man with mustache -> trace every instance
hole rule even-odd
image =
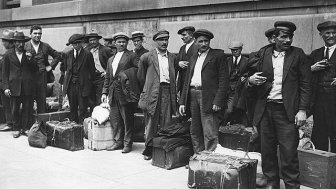
[[[226,108],[226,97],[229,85],[229,76],[227,60],[224,54],[223,50],[214,49],[210,48],[210,40],[214,38],[214,35],[209,31],[205,29],[199,29],[194,32],[194,36],[198,47],[198,53],[194,54],[190,59],[190,64],[187,69],[185,80],[180,101],[179,113],[184,116],[187,108],[190,109],[192,119],[190,131],[194,152],[198,153],[204,150],[213,151],[216,149],[218,142],[219,119],[218,114],[219,111]]]
[[[279,144],[280,157],[282,174],[286,189],[300,189],[299,172],[299,167],[297,147],[299,142],[299,137],[298,128],[304,124],[306,120],[306,112],[309,107],[311,91],[311,80],[310,61],[301,48],[291,46],[296,28],[295,23],[284,21],[278,21],[274,23],[275,30],[273,34],[275,43],[269,47],[266,48],[258,70],[248,80],[248,85],[257,96],[253,119],[253,125],[260,125],[262,164],[263,173],[267,179],[267,189],[279,189],[280,183],[277,150]]]
[[[15,48],[10,49],[4,54],[3,61],[3,68],[2,73],[3,83],[3,87],[5,95],[10,98],[11,111],[13,118],[13,124],[14,130],[13,137],[17,138],[21,135],[27,135],[30,128],[29,122],[29,118],[32,113],[33,105],[33,97],[35,90],[34,85],[36,81],[35,75],[34,75],[38,68],[35,61],[41,60],[41,57],[35,59],[30,52],[25,51],[24,47],[26,42],[31,39],[23,34],[25,33],[16,31],[12,39],[14,43]],[[20,108],[22,104],[21,118],[20,115]]]
[[[148,52],[141,56],[137,76],[141,86],[142,91],[138,106],[144,111],[146,127],[145,136],[146,140],[145,145],[145,150],[143,151],[144,159],[149,161],[152,157],[153,140],[160,128],[164,128],[168,124],[171,119],[173,114],[175,114],[177,109],[176,94],[176,71],[178,64],[177,59],[175,55],[167,51],[169,36],[169,32],[166,30],[159,30],[153,37],[153,39],[156,44],[156,48],[153,50]]]
[[[313,51],[310,56],[312,60],[313,64],[311,68],[313,75],[313,97],[312,101],[313,103],[312,108],[314,123],[312,134],[312,140],[316,148],[325,151],[329,151],[329,142],[330,144],[330,151],[336,153],[336,119],[335,115],[336,109],[336,55],[335,51],[336,45],[336,21],[327,21],[322,23],[318,24],[317,28],[322,39],[324,40],[325,46],[320,48]]]

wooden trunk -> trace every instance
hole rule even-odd
[[[105,150],[108,148],[112,147],[113,143],[114,145],[113,136],[113,131],[109,120],[102,124],[100,124],[95,120],[90,120],[88,124],[88,148],[94,150],[94,151]]]
[[[189,158],[193,155],[193,151],[192,147],[188,145],[183,145],[185,146],[180,146],[175,148],[175,149],[168,152],[161,148],[153,147],[152,160],[152,165],[167,169],[171,169],[187,165],[189,161]]]

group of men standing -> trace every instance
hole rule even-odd
[[[145,134],[146,142],[143,154],[145,160],[150,160],[152,156],[153,137],[171,121],[173,115],[191,116],[190,133],[195,154],[203,150],[214,151],[218,143],[218,131],[220,123],[225,124],[229,122],[242,123],[244,119],[247,125],[256,127],[260,135],[263,172],[267,179],[267,188],[279,188],[279,168],[277,150],[279,148],[282,173],[286,188],[300,188],[297,147],[299,140],[298,128],[303,125],[310,114],[314,114],[314,123],[312,140],[318,149],[336,152],[336,122],[333,115],[336,105],[336,56],[334,52],[336,45],[336,22],[329,21],[319,24],[317,28],[326,46],[315,50],[308,57],[302,49],[291,45],[296,27],[295,23],[284,21],[277,21],[271,29],[266,31],[265,35],[270,43],[259,50],[250,54],[248,58],[241,55],[243,43],[236,41],[230,42],[231,56],[227,57],[222,49],[211,49],[210,42],[215,36],[211,31],[204,29],[196,29],[190,25],[177,31],[185,44],[181,47],[177,56],[167,51],[170,34],[167,30],[159,30],[152,36],[156,46],[150,52],[142,46],[145,35],[140,31],[133,32],[131,38],[125,33],[119,32],[112,36],[114,50],[100,44],[99,39],[103,38],[96,33],[85,34],[73,34],[69,39],[67,45],[71,45],[72,49],[64,54],[58,53],[47,44],[40,41],[43,28],[34,25],[31,30],[31,40],[20,32],[6,32],[1,39],[7,51],[1,61],[2,71],[2,102],[6,111],[7,126],[15,129],[14,138],[26,133],[34,97],[38,104],[38,112],[45,112],[45,93],[48,73],[61,61],[61,71],[65,72],[63,93],[69,97],[71,119],[81,123],[87,115],[88,109],[103,103],[108,103],[110,108],[110,120],[113,130],[114,145],[107,150],[122,150],[122,154],[132,151],[133,112],[139,107],[144,113],[146,128]],[[132,39],[135,47],[134,51],[129,51],[127,47],[129,39]],[[83,48],[83,39],[89,42],[89,46]],[[22,118],[19,117],[20,104],[22,104]],[[48,55],[53,56],[53,62],[48,62]],[[31,87],[31,83],[36,83],[36,87]]]

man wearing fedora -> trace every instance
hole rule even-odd
[[[116,42],[117,52],[114,56],[109,59],[108,62],[104,84],[102,93],[103,93],[101,101],[104,102],[108,102],[110,106],[110,121],[112,126],[114,143],[112,147],[107,150],[121,150],[122,148],[122,153],[129,153],[132,149],[132,137],[134,120],[133,116],[133,112],[135,108],[133,103],[128,103],[122,91],[119,75],[128,69],[138,66],[138,60],[136,55],[134,52],[127,50],[127,47],[129,39],[128,35],[123,32],[119,32],[114,34],[113,38]]]
[[[143,151],[144,159],[149,161],[152,157],[153,140],[160,128],[164,128],[171,120],[172,116],[176,114],[177,107],[176,88],[176,70],[178,65],[177,56],[167,51],[169,36],[169,32],[166,30],[160,30],[154,34],[153,38],[156,48],[141,56],[139,66],[137,77],[138,77],[142,90],[138,106],[144,111],[146,128],[145,133],[145,150]]]
[[[247,117],[246,112],[246,96],[245,83],[247,76],[245,72],[248,60],[249,59],[241,55],[243,47],[243,43],[239,41],[232,41],[229,46],[230,51],[231,49],[232,56],[228,56],[227,60],[230,77],[228,96],[227,103],[227,108],[225,111],[224,118],[225,122],[224,125],[229,122],[232,124],[240,123],[238,124],[246,124]]]
[[[35,90],[34,85],[36,81],[35,75],[34,75],[38,68],[35,60],[39,60],[32,57],[33,55],[29,52],[25,51],[24,47],[26,42],[31,39],[23,34],[25,33],[16,31],[12,39],[14,43],[15,48],[10,49],[4,54],[3,61],[2,77],[3,81],[3,89],[6,96],[10,98],[11,111],[13,118],[13,128],[15,132],[13,133],[13,137],[16,138],[23,134],[23,135],[27,135],[30,128],[29,121],[30,115],[32,114],[33,104],[33,97]],[[21,118],[20,115],[20,109],[22,103],[22,107]]]
[[[94,59],[95,67],[95,76],[93,80],[93,87],[94,87],[93,91],[94,91],[92,99],[94,103],[94,107],[102,103],[101,102],[102,90],[105,78],[106,71],[108,59],[113,55],[111,49],[99,43],[99,40],[103,37],[95,33],[90,33],[85,35],[85,37],[89,42],[89,49],[88,49],[92,54]]]
[[[42,27],[38,25],[33,25],[30,30],[31,39],[29,43],[25,43],[25,50],[31,53],[34,57],[38,57],[40,58],[37,64],[39,68],[36,74],[36,92],[35,96],[37,104],[37,112],[42,113],[46,112],[46,104],[47,86],[47,82],[53,82],[54,76],[51,70],[54,70],[61,59],[61,55],[55,50],[47,43],[41,41],[42,33]],[[54,59],[49,63],[48,59],[50,55]]]
[[[0,131],[7,131],[12,130],[13,125],[12,124],[12,119],[10,103],[10,98],[7,97],[4,93],[2,82],[2,72],[3,64],[3,59],[0,59],[0,88],[1,104],[2,104],[5,116],[5,119],[6,123],[0,125]],[[10,39],[12,39],[14,35],[14,31],[6,30],[3,32],[3,36],[0,39],[2,39],[2,43],[4,47],[6,50],[7,51],[13,48],[14,48],[14,44],[12,40]]]
[[[190,57],[197,53],[198,49],[194,42],[194,38],[193,33],[195,32],[195,28],[192,26],[187,26],[182,28],[176,32],[180,35],[182,40],[184,44],[180,49],[178,54],[179,66],[180,68],[178,73],[177,84],[177,92],[183,93],[182,92],[182,90],[186,73],[187,68],[190,60]]]
[[[144,48],[143,45],[144,38],[145,36],[143,32],[141,31],[135,31],[130,35],[132,35],[131,39],[132,39],[134,46],[135,47],[133,51],[135,52],[138,58],[139,60],[141,56],[145,53],[149,51],[149,50]]]
[[[226,108],[226,99],[229,83],[229,75],[227,61],[223,50],[210,48],[210,40],[214,38],[213,33],[205,29],[199,29],[194,32],[194,36],[196,40],[196,44],[198,45],[198,52],[190,58],[190,63],[187,69],[186,75],[181,97],[179,104],[180,104],[179,111],[181,115],[185,115],[186,109],[190,109],[192,119],[191,123],[190,132],[193,148],[195,153],[198,153],[204,150],[213,151],[216,149],[218,143],[219,115],[218,116],[219,111]]]
[[[336,54],[335,50],[336,46],[336,21],[327,21],[322,23],[318,24],[317,28],[320,33],[319,33],[325,44],[324,46],[320,48],[313,51],[310,56],[313,64],[311,68],[313,75],[313,86],[312,111],[314,120],[314,124],[312,134],[312,141],[317,149],[326,151],[330,151],[336,153],[336,120],[335,116],[336,108]]]
[[[68,40],[67,46],[71,45],[74,48],[64,54],[64,66],[65,74],[64,81],[63,94],[68,96],[70,108],[70,120],[74,121],[81,124],[87,116],[88,100],[92,92],[92,83],[95,76],[95,68],[93,56],[90,52],[82,48],[82,42],[83,38],[84,38],[82,34],[73,34]]]
[[[260,125],[262,164],[263,173],[267,180],[267,189],[280,189],[279,167],[277,153],[278,146],[279,146],[281,170],[286,189],[300,189],[298,153],[297,149],[299,141],[299,135],[298,128],[304,124],[307,118],[306,113],[309,107],[311,92],[311,80],[310,61],[302,49],[291,46],[296,28],[294,23],[286,21],[278,21],[274,23],[275,30],[274,33],[274,44],[266,48],[258,70],[248,79],[248,85],[257,96],[253,120],[253,125]]]

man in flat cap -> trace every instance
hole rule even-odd
[[[198,50],[197,47],[194,42],[194,38],[193,33],[195,32],[195,28],[192,26],[187,26],[177,31],[180,36],[181,34],[181,38],[184,44],[180,49],[179,52],[178,56],[179,64],[180,70],[179,68],[177,83],[177,92],[180,92],[180,96],[181,95],[183,87],[185,77],[187,68],[191,57],[195,54],[196,54]]]
[[[167,51],[169,36],[169,32],[166,30],[159,30],[153,37],[153,39],[156,44],[156,48],[141,56],[139,64],[138,77],[142,90],[139,102],[139,107],[144,111],[145,115],[146,130],[145,134],[146,140],[145,145],[145,149],[143,153],[145,160],[150,160],[152,157],[153,140],[160,128],[164,128],[168,124],[171,119],[173,114],[176,114],[177,107],[176,96],[176,71],[178,64],[176,56]]]
[[[113,37],[107,37],[103,38],[104,40],[104,46],[109,47],[112,51],[112,56],[113,56],[117,53],[117,49],[115,45],[115,40],[114,42]]]
[[[229,75],[227,61],[223,50],[214,49],[210,48],[210,41],[214,36],[211,32],[205,29],[200,29],[195,31],[194,36],[196,40],[196,44],[198,45],[198,53],[192,56],[190,60],[190,63],[187,69],[185,81],[182,92],[181,98],[179,102],[180,106],[179,111],[181,115],[185,115],[186,109],[190,109],[192,119],[190,131],[194,152],[198,153],[204,150],[210,151],[214,151],[218,143],[218,136],[219,122],[218,111],[226,109],[226,100],[229,84]]]
[[[93,79],[93,91],[92,95],[91,100],[93,104],[91,104],[91,109],[93,108],[92,107],[100,105],[101,103],[102,90],[105,78],[108,59],[113,56],[112,51],[111,49],[99,43],[99,39],[103,38],[102,37],[96,33],[90,33],[85,35],[85,37],[89,42],[89,46],[88,50],[92,53],[94,59],[95,67],[95,76]]]
[[[265,31],[265,35],[267,39],[270,44],[274,43],[274,39],[273,36],[275,29],[276,28],[271,28]]]
[[[326,151],[330,151],[336,153],[336,118],[335,114],[336,110],[336,54],[335,50],[336,46],[336,21],[327,21],[322,23],[318,24],[317,28],[320,33],[319,33],[325,44],[325,46],[315,50],[309,55],[312,60],[312,64],[311,68],[313,75],[313,86],[312,111],[314,120],[314,124],[312,134],[312,140],[316,148],[322,150]]]
[[[12,119],[10,103],[10,98],[7,97],[4,93],[2,81],[2,73],[3,63],[4,65],[3,59],[0,59],[0,86],[1,104],[2,104],[5,116],[5,119],[6,123],[4,124],[0,124],[0,131],[8,131],[12,130],[13,125],[12,124]],[[2,40],[2,44],[4,47],[6,51],[6,52],[11,49],[14,48],[14,44],[12,40],[10,39],[12,39],[14,35],[14,31],[8,30],[4,30],[2,37],[0,39]]]
[[[144,38],[145,36],[143,32],[141,31],[135,31],[130,35],[132,35],[131,39],[132,39],[134,46],[135,47],[133,51],[135,52],[138,58],[139,60],[141,56],[145,53],[149,51],[149,50],[144,48],[143,45]]]
[[[300,189],[299,172],[299,167],[297,147],[299,142],[299,137],[298,128],[304,124],[306,120],[306,112],[309,107],[311,92],[311,81],[310,60],[305,54],[302,49],[292,46],[291,45],[296,28],[295,24],[285,21],[277,21],[274,25],[275,29],[274,34],[274,44],[264,50],[263,59],[258,63],[260,64],[256,73],[249,77],[248,84],[252,90],[257,96],[253,120],[253,125],[260,125],[262,164],[263,173],[267,179],[267,188],[274,188],[279,189],[280,185],[277,151],[277,147],[279,144],[280,157],[282,174],[286,189],[291,188]]]
[[[244,84],[246,80],[247,75],[243,75],[245,72],[248,60],[248,58],[241,55],[243,47],[243,43],[239,41],[232,41],[229,46],[232,53],[232,55],[227,58],[228,67],[230,76],[230,85],[228,93],[227,105],[227,109],[225,111],[224,118],[225,122],[224,125],[229,122],[232,124],[238,123],[243,124],[246,119],[246,102],[245,91],[243,94],[244,88]]]
[[[53,71],[61,60],[61,54],[55,50],[47,43],[41,41],[42,33],[42,27],[38,25],[33,25],[30,29],[31,41],[25,44],[25,50],[31,53],[36,57],[41,57],[40,61],[37,62],[39,69],[36,73],[36,81],[37,81],[35,98],[37,105],[37,113],[45,113],[47,110],[46,104],[47,88],[47,82],[54,82],[54,78]],[[49,55],[53,58],[49,64]]]
[[[34,60],[39,61],[39,59],[35,59],[30,52],[25,51],[24,47],[26,42],[31,39],[23,34],[25,33],[16,31],[12,39],[14,43],[15,48],[10,49],[4,54],[3,59],[3,67],[2,72],[3,86],[4,94],[11,99],[10,100],[11,111],[13,118],[13,128],[15,132],[13,133],[13,137],[17,138],[21,135],[27,135],[30,128],[30,116],[32,115],[33,105],[33,97],[35,90],[34,86],[36,82],[35,73],[38,69],[37,64]],[[20,108],[22,105],[21,116],[20,115]]]
[[[66,73],[64,78],[64,82],[63,93],[67,95],[69,100],[70,110],[70,120],[74,121],[81,124],[87,116],[88,100],[93,91],[92,90],[92,85],[93,79],[95,75],[95,68],[93,55],[88,51],[82,48],[82,43],[84,36],[81,34],[73,34],[69,39],[67,45],[72,45],[73,49],[65,53],[63,63],[64,61],[64,69]]]
[[[108,64],[102,93],[102,102],[108,102],[110,106],[110,121],[112,126],[114,143],[112,147],[107,150],[121,150],[122,148],[122,153],[129,153],[132,149],[132,139],[133,127],[134,121],[133,112],[135,108],[133,103],[128,103],[125,98],[125,96],[122,91],[120,82],[119,75],[128,69],[132,68],[137,67],[138,61],[136,54],[134,52],[127,50],[127,47],[129,39],[128,35],[122,32],[117,32],[119,33],[114,34],[113,39],[116,41],[117,53],[108,60]]]

